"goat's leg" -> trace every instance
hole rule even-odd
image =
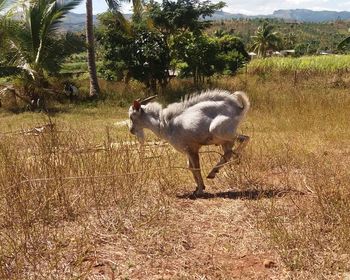
[[[234,142],[229,142],[226,144],[222,145],[224,152],[224,154],[221,159],[211,171],[206,178],[210,179],[214,179],[216,175],[223,166],[223,164],[227,163],[232,157],[234,155],[238,156],[239,157],[242,151],[246,146],[250,140],[249,136],[243,135],[238,135],[235,140],[239,142],[239,143],[238,147],[234,150],[232,152],[232,148],[234,144]]]
[[[205,187],[202,176],[201,175],[200,164],[198,152],[189,152],[188,155],[188,164],[191,171],[196,182],[197,186],[195,192],[194,190],[194,195],[202,195],[205,188]]]
[[[233,154],[232,148],[234,144],[234,142],[229,142],[224,144],[223,143],[222,147],[224,151],[224,155],[222,156],[220,160],[214,167],[210,172],[207,177],[209,179],[214,179],[216,175],[223,166],[223,164],[227,163],[231,158]]]
[[[239,156],[242,151],[247,145],[250,140],[250,137],[245,135],[241,135],[243,134],[237,136],[236,140],[240,142],[239,143],[238,147],[234,150],[234,154],[238,156]]]

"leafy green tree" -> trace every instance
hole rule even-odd
[[[188,31],[193,32],[197,32],[201,31],[210,25],[210,21],[204,20],[207,17],[211,16],[218,10],[224,7],[226,3],[222,2],[214,4],[207,0],[206,1],[192,0],[179,0],[175,1],[163,0],[161,4],[152,0],[147,7],[148,9],[149,17],[153,20],[155,27],[159,29],[163,34],[167,36],[175,34],[179,32]]]
[[[295,52],[297,56],[308,55],[312,55],[317,54],[320,48],[320,42],[316,40],[312,40],[299,44],[298,43],[295,47]]]
[[[248,54],[242,41],[238,38],[232,35],[227,34],[221,36],[216,39],[218,46],[218,52],[217,59],[218,61],[216,67],[216,72],[224,74],[228,74],[231,75],[237,72],[238,69],[242,67],[250,60],[250,56]]]
[[[23,10],[24,22],[13,22],[11,32],[9,32],[7,40],[10,42],[12,56],[12,61],[15,67],[19,68],[27,72],[33,79],[39,81],[44,79],[44,71],[54,71],[53,65],[58,68],[58,64],[62,55],[61,46],[57,45],[58,40],[56,31],[64,17],[68,12],[79,4],[82,0],[73,0],[64,2],[55,0],[39,0],[32,1],[26,5],[21,6]],[[58,62],[53,64],[52,60]]]
[[[217,61],[218,46],[214,40],[205,35],[199,34],[195,35],[194,33],[190,32],[185,32],[174,37],[172,47],[176,59],[185,63],[186,66],[182,69],[182,74],[188,76],[193,76],[194,82],[197,85],[203,82],[205,77],[212,76],[215,72],[215,68]]]
[[[9,12],[5,13],[5,8],[9,6],[9,1],[7,0],[0,0],[0,76],[5,76],[18,71],[12,67],[8,67],[8,65],[5,65],[5,61],[10,59],[8,52],[9,47],[8,36],[10,33],[11,28],[14,24],[9,15]]]
[[[278,44],[280,43],[280,38],[277,32],[273,32],[274,26],[269,23],[270,22],[265,21],[261,26],[259,26],[254,36],[252,36],[253,43],[252,44],[252,50],[257,52],[258,56],[261,57],[266,57],[268,49],[269,50],[274,50],[278,48]]]
[[[212,37],[202,34],[195,34],[191,32],[185,32],[174,37],[172,48],[177,60],[184,63],[182,69],[182,75],[189,76],[193,76],[195,84],[203,83],[205,77],[209,77],[216,73],[223,74],[234,74],[242,66],[250,60],[249,56],[245,49],[244,45],[241,40],[234,36],[226,34],[221,37]]]
[[[163,34],[154,29],[150,28],[147,24],[147,18],[137,18],[137,23],[135,18],[130,22],[119,21],[122,19],[114,13],[106,13],[100,17],[102,26],[100,33],[100,42],[103,47],[104,59],[102,72],[107,79],[123,79],[127,80],[132,77],[144,83],[151,91],[156,91],[157,84],[163,87],[168,83],[168,70],[170,62],[169,51]]]
[[[203,29],[210,24],[205,18],[224,6],[223,1],[213,5],[210,1],[188,0],[171,1],[165,0],[161,4],[152,0],[138,17],[133,17],[131,21],[123,21],[116,15],[111,14],[101,17],[102,27],[101,43],[104,49],[104,74],[109,78],[122,78],[132,77],[145,83],[150,89],[155,90],[157,83],[164,88],[170,79],[169,70],[171,61],[176,59],[186,64],[183,72],[193,76],[196,83],[203,81],[204,77],[213,75],[218,61],[217,52],[218,45],[215,39],[203,35]]]
[[[283,38],[283,48],[286,49],[294,49],[296,44],[297,39],[297,35],[293,32],[288,32]]]
[[[131,72],[134,78],[141,81],[155,93],[157,84],[164,88],[168,82],[168,72],[170,61],[169,50],[164,37],[162,34],[156,31],[146,30],[139,30],[135,35],[136,40],[132,44],[132,59]]]
[[[202,34],[204,29],[212,23],[205,19],[213,14],[218,10],[225,6],[225,2],[219,2],[214,4],[209,1],[189,0],[179,0],[173,1],[163,0],[161,4],[152,0],[147,7],[150,18],[154,24],[154,27],[160,31],[164,36],[170,50],[170,56],[172,61],[180,60],[187,64],[181,71],[187,75],[193,75],[196,84],[204,80],[204,76],[210,76],[213,74],[214,64],[216,54],[213,52],[216,47],[215,42]]]

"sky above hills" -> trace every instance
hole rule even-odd
[[[318,11],[322,10],[339,11],[350,11],[350,0],[226,0],[226,6],[223,10],[227,12],[234,13],[240,13],[250,15],[267,14],[271,14],[273,11],[281,9],[309,9]],[[94,10],[94,15],[105,11],[107,7],[104,0],[93,0]],[[122,11],[125,13],[130,13],[131,11],[130,4],[125,4],[125,2],[122,6]],[[82,4],[73,11],[79,13],[85,13],[85,4]]]

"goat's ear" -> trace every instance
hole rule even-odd
[[[135,100],[133,103],[133,109],[139,111],[141,107],[141,103],[139,101]]]

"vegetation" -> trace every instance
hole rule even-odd
[[[297,22],[289,22],[273,19],[269,19],[268,22],[275,28],[273,30],[279,34],[282,39],[281,42],[280,49],[296,49],[301,48],[302,50],[298,55],[311,54],[317,54],[319,51],[324,50],[337,51],[339,43],[347,37],[348,37],[348,30],[350,27],[350,23],[347,21],[341,21],[318,23],[311,23],[305,22],[301,23]],[[267,19],[248,19],[244,20],[232,19],[233,20],[218,21],[206,30],[209,34],[213,34],[219,30],[235,35],[242,39],[243,43],[247,46],[247,49],[251,50],[253,41],[252,37],[260,25],[261,26]]]
[[[23,23],[12,19],[7,19],[7,28],[4,28],[6,50],[2,56],[1,67],[7,71],[1,74],[21,74],[20,84],[22,84],[24,95],[22,99],[27,101],[28,105],[34,107],[39,105],[39,99],[42,107],[43,101],[48,93],[47,89],[48,87],[48,76],[57,73],[59,70],[64,58],[75,52],[81,51],[81,45],[75,35],[69,33],[62,36],[56,36],[56,31],[59,24],[67,13],[81,2],[80,0],[75,0],[64,2],[52,0],[42,0],[38,1],[33,1],[26,5],[21,6],[24,17]],[[71,45],[72,41],[76,44]]]
[[[185,169],[186,159],[166,145],[157,142],[141,148],[133,144],[126,126],[118,122],[127,118],[127,108],[117,108],[115,101],[125,98],[135,98],[140,89],[133,84],[126,88],[122,83],[101,84],[103,91],[111,89],[123,94],[115,98],[113,93],[103,102],[76,106],[65,106],[65,110],[51,117],[52,125],[42,132],[32,129],[34,124],[38,127],[51,121],[45,115],[29,113],[14,115],[2,111],[0,127],[0,222],[1,226],[0,273],[2,279],[53,278],[58,275],[61,279],[101,277],[134,279],[164,275],[173,278],[195,279],[197,274],[210,279],[239,277],[249,279],[258,276],[264,279],[274,276],[279,279],[340,279],[349,269],[349,229],[348,152],[350,148],[348,115],[350,104],[348,90],[341,87],[329,87],[330,77],[326,74],[315,75],[293,84],[293,74],[276,74],[263,78],[259,75],[243,74],[232,78],[216,80],[212,86],[231,90],[242,89],[248,92],[252,103],[252,108],[240,131],[253,137],[238,166],[235,161],[226,166],[215,181],[208,182],[208,192],[218,197],[193,201],[186,198],[186,193],[192,190],[192,175]],[[218,149],[211,147],[201,153],[204,174],[216,162]],[[168,95],[178,91],[185,94],[193,84],[187,81],[171,80]],[[148,134],[149,141],[158,140]],[[204,267],[196,265],[208,262]]]
[[[90,79],[87,70],[84,37],[77,34],[55,32],[62,18],[78,1],[34,0],[23,5],[23,19],[13,18],[4,5],[8,1],[0,0],[0,110],[0,279],[236,279],[347,279],[350,271],[350,207],[349,174],[350,134],[349,55],[311,56],[325,49],[347,53],[349,23],[340,21],[319,24],[253,20],[229,21],[211,23],[201,20],[224,5],[194,0],[151,2],[146,6],[135,0],[133,18],[127,20],[115,9],[100,16],[101,24],[96,34],[97,70],[101,92],[98,99],[90,100]],[[127,125],[127,108],[133,101],[161,88],[159,101],[164,104],[176,101],[187,94],[211,88],[246,91],[253,105],[240,131],[252,139],[242,157],[227,163],[214,181],[206,182],[208,194],[202,199],[191,200],[188,192],[192,190],[193,179],[186,167],[186,158],[151,134],[147,134],[147,144],[141,147],[129,133]],[[261,56],[278,45],[275,32],[279,32],[279,49],[296,49],[296,55],[311,54],[303,57],[270,57],[249,60],[247,52],[255,45]],[[221,152],[217,147],[205,147],[201,154],[203,174],[207,174]],[[40,99],[45,99],[44,111],[32,112]],[[73,96],[72,84],[80,91]],[[111,5],[118,5],[119,1],[107,1]]]
[[[268,51],[271,50],[277,50],[278,48],[279,43],[280,39],[277,32],[273,32],[274,25],[270,25],[267,21],[260,26],[258,28],[255,35],[251,37],[253,41],[252,46],[252,50],[257,52],[258,57],[266,57]]]
[[[350,62],[350,55],[327,55],[325,56],[304,56],[299,58],[287,57],[283,58],[279,57],[268,58],[262,59],[255,59],[250,62],[248,69],[252,72],[268,73],[277,72],[291,72],[298,71],[306,73],[314,73],[321,72],[327,74],[335,73],[340,75],[341,73],[345,73],[349,72]]]
[[[129,22],[120,18],[119,14],[108,13],[100,17],[102,24],[100,32],[100,42],[104,50],[104,67],[102,71],[107,79],[124,79],[128,80],[132,77],[142,82],[153,91],[157,91],[157,85],[164,89],[171,78],[170,70],[180,70],[182,76],[192,76],[196,85],[203,83],[205,77],[209,77],[216,73],[233,74],[248,61],[249,57],[243,45],[238,38],[228,34],[219,38],[210,38],[202,32],[209,23],[199,19],[212,14],[224,4],[211,4],[206,2],[202,3],[188,0],[173,2],[164,1],[161,5],[152,1],[146,8],[143,14]]]
[[[95,40],[93,26],[94,26],[93,21],[93,9],[92,0],[86,0],[86,38],[87,48],[88,64],[88,68],[90,80],[90,96],[95,98],[99,96],[100,90],[97,75],[96,65],[95,48]],[[105,0],[110,10],[118,11],[120,5],[120,1],[116,0]]]

